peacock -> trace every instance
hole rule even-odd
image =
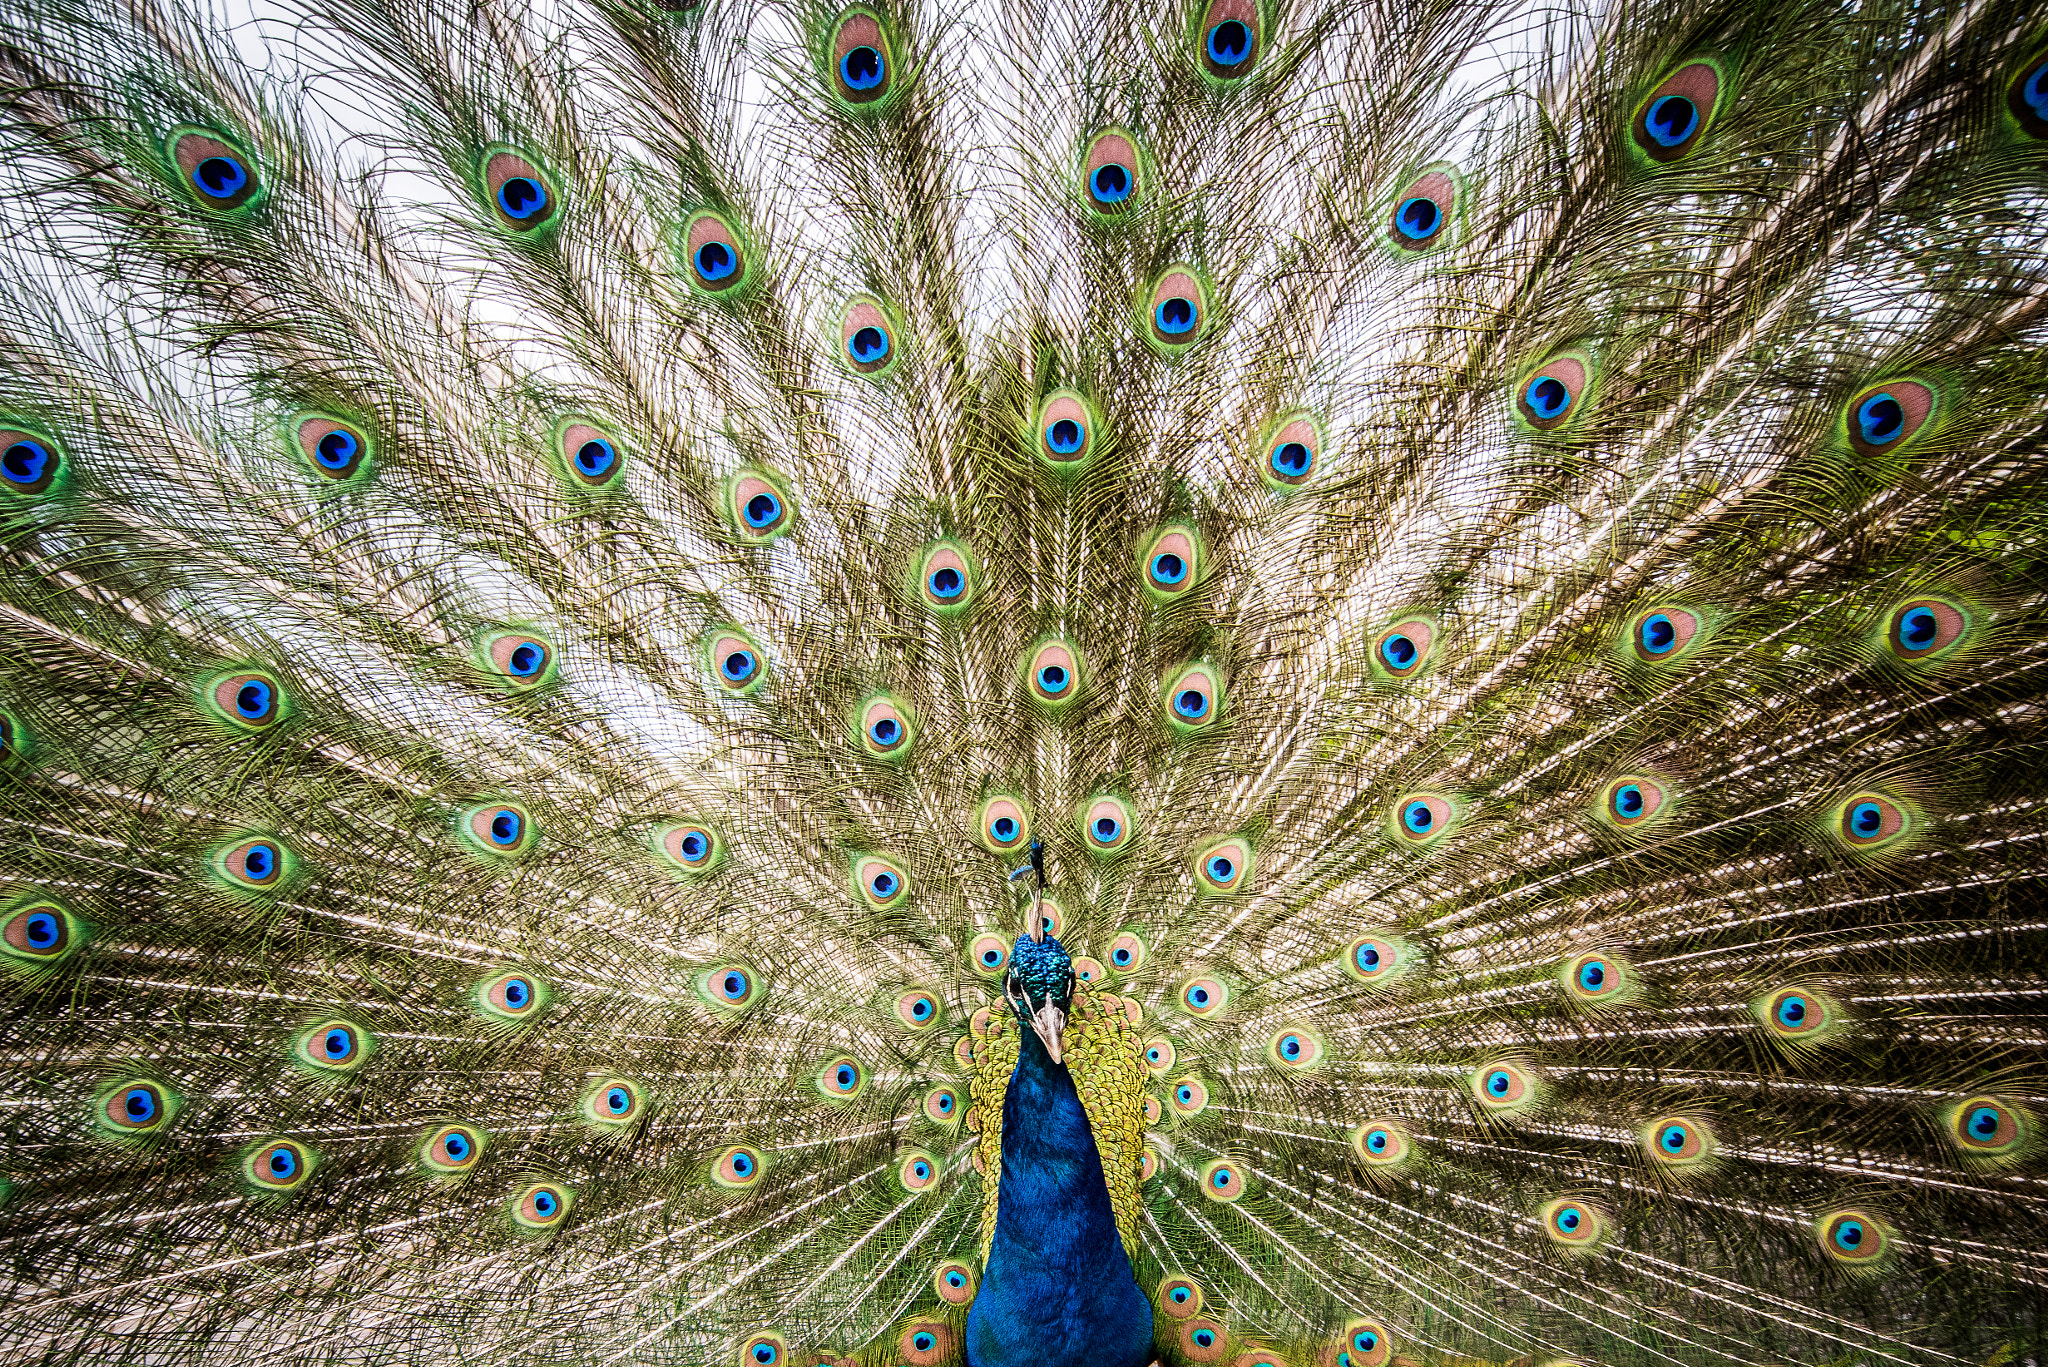
[[[382,0],[0,0],[0,1256],[0,1362],[30,1364],[666,1364],[713,1367],[2015,1367],[2048,1359],[2048,22],[2020,0]]]

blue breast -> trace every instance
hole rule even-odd
[[[1144,1367],[1152,1361],[1152,1307],[1137,1285],[1109,1203],[1100,1157],[1067,1067],[1054,1063],[1035,1034],[1025,1027],[1019,1061],[1008,1088],[1003,1115],[1003,1162],[996,1227],[980,1288],[968,1318],[965,1348],[969,1367]]]

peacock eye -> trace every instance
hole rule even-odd
[[[287,1193],[298,1189],[311,1175],[318,1162],[318,1155],[306,1146],[288,1139],[276,1138],[260,1142],[245,1154],[241,1171],[244,1180],[258,1192]]]
[[[871,377],[881,375],[893,369],[898,358],[893,326],[879,301],[864,297],[853,300],[842,317],[840,336],[844,362],[855,373]]]
[[[706,210],[692,215],[682,231],[682,256],[687,267],[686,279],[694,289],[713,295],[730,294],[746,282],[749,274],[748,260],[734,227],[717,213]]]

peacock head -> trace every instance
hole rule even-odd
[[[1069,952],[1051,934],[1035,940],[1027,934],[1017,937],[1004,987],[1005,996],[1021,1023],[1028,1024],[1039,1037],[1054,1063],[1062,1062],[1061,1035],[1075,990],[1075,976]]]

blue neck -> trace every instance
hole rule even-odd
[[[966,1354],[969,1367],[1144,1367],[1153,1360],[1151,1307],[1138,1286],[1113,1218],[1099,1153],[1067,1067],[1053,1062],[1033,1030],[1023,1025],[1019,1060],[1008,1087],[1003,1114],[1003,1159],[996,1228],[978,1294],[967,1321]]]

